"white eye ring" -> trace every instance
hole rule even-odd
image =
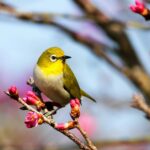
[[[56,55],[51,55],[50,57],[50,61],[53,62],[55,62],[57,59]]]

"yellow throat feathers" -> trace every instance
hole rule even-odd
[[[59,75],[63,73],[63,71],[64,63],[60,60],[55,61],[57,62],[51,63],[48,62],[48,65],[45,61],[46,64],[45,65],[43,61],[43,63],[39,63],[37,64],[40,68],[43,73],[47,76],[52,75]]]

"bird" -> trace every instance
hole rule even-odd
[[[76,78],[76,77],[73,72],[69,66],[66,62],[66,60],[70,59],[71,57],[64,54],[64,52],[61,48],[57,47],[51,47],[46,50],[40,55],[39,59],[38,59],[33,71],[33,77],[35,84],[36,87],[46,96],[53,102],[57,104],[61,107],[63,107],[67,105],[70,101],[72,99],[76,98],[80,100],[81,103],[81,97],[86,97],[91,100],[95,102],[97,101],[93,98],[83,90],[80,87]]]

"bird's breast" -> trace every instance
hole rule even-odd
[[[58,103],[63,106],[67,104],[69,102],[70,96],[68,92],[64,89],[63,84],[63,73],[62,73],[58,75],[46,75],[44,74],[39,66],[36,66],[34,69],[33,78],[34,76],[35,83],[38,88],[49,98],[53,101],[57,103]]]

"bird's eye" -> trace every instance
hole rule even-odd
[[[50,61],[53,62],[55,62],[57,59],[56,55],[51,55],[50,57]]]

